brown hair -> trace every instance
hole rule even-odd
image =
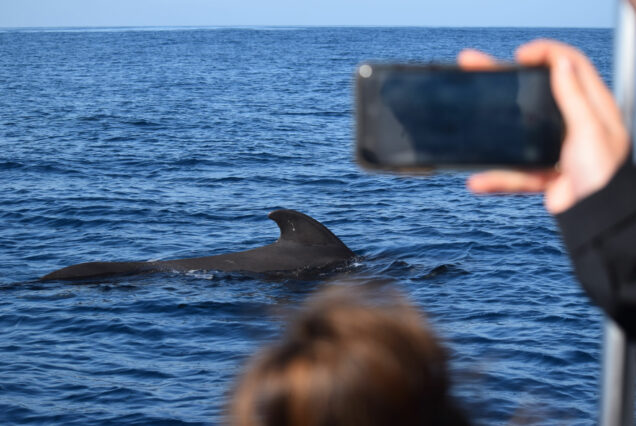
[[[395,293],[385,288],[348,287],[331,287],[312,298],[289,325],[285,336],[252,360],[236,389],[230,408],[229,423],[234,426],[340,426],[373,425],[382,426],[463,425],[468,424],[449,396],[445,352],[418,312]]]

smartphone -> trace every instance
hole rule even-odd
[[[506,167],[523,168],[544,168],[554,166],[558,160],[565,131],[563,120],[551,92],[549,68],[543,67],[524,67],[512,65],[486,71],[466,71],[452,65],[381,64],[365,63],[358,66],[356,73],[356,154],[358,162],[365,168],[402,172],[428,171],[439,167],[462,168]]]

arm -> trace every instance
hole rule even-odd
[[[578,202],[572,207],[556,216],[559,225],[578,278],[589,297],[623,328],[631,339],[636,339],[636,168],[628,158],[605,187]]]

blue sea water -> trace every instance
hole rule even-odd
[[[201,256],[247,249],[275,241],[279,230],[265,215],[275,208],[295,208],[320,220],[363,258],[346,275],[387,278],[427,314],[450,350],[455,390],[477,424],[520,423],[594,425],[599,395],[600,314],[588,301],[574,279],[553,219],[544,212],[540,195],[476,197],[464,189],[465,173],[444,172],[424,179],[366,174],[352,160],[352,72],[361,60],[451,61],[462,47],[475,47],[509,60],[518,44],[541,36],[571,42],[590,55],[608,83],[611,63],[611,31],[602,29],[432,28],[252,28],[180,29],[37,29],[0,31],[0,393],[0,424],[217,424],[222,421],[223,407],[241,365],[262,343],[281,333],[280,313],[324,285],[324,281],[273,280],[207,271],[104,279],[80,285],[36,282],[37,277],[64,266],[85,261],[164,259]]]

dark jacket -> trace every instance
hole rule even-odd
[[[636,339],[636,170],[630,155],[626,162],[604,188],[582,200],[564,213],[557,215],[557,220],[562,232],[565,244],[570,254],[576,274],[583,287],[594,303],[598,305],[626,331],[631,340]]]

